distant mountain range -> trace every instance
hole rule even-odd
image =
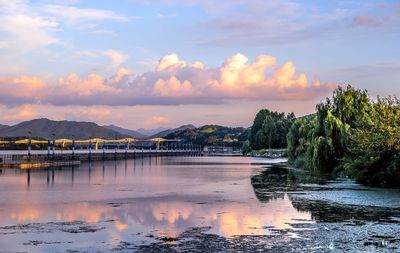
[[[106,125],[102,127],[104,127],[111,130],[121,133],[121,134],[131,136],[132,138],[141,139],[146,139],[150,136],[141,133],[137,131],[133,130],[131,130],[120,127],[113,125]]]
[[[163,138],[173,133],[189,129],[196,129],[196,127],[194,125],[190,124],[186,125],[183,125],[177,128],[172,129],[168,129],[160,132],[151,136],[151,138]]]
[[[138,139],[164,138],[171,139],[180,139],[197,144],[206,145],[215,145],[241,147],[244,141],[248,139],[249,132],[249,128],[236,128],[214,125],[206,125],[198,128],[190,124],[181,126],[177,128],[164,130],[149,136],[143,134],[137,131],[123,128],[114,125],[100,126],[92,122],[62,121],[56,121],[43,118],[22,122],[12,126],[0,125],[0,137],[5,138],[26,138],[30,136],[33,138],[54,139],[68,138],[69,139],[87,139],[91,138],[118,139],[130,137]]]
[[[143,135],[148,136],[152,136],[166,130],[167,130],[169,129],[164,127],[161,127],[153,129],[148,129],[140,128],[136,130],[138,132],[142,134]]]
[[[146,135],[137,131],[123,128],[114,125],[100,126],[95,123],[91,122],[63,121],[55,121],[44,118],[22,122],[13,126],[1,125],[0,123],[0,137],[5,138],[30,137],[37,138],[51,139],[55,138],[58,139],[62,138],[77,139],[102,138],[105,139],[117,139],[130,137],[138,139],[145,139],[165,137],[166,136],[177,131],[181,131],[187,129],[193,129],[196,127],[192,125],[186,125],[172,129],[167,129],[163,128],[163,130],[152,135]]]
[[[123,128],[114,125],[102,126],[104,127],[122,134],[131,136],[132,138],[143,139],[162,138],[172,133],[183,130],[190,129],[194,129],[196,128],[193,124],[189,124],[187,125],[183,125],[177,128],[170,129],[160,128],[157,129],[163,129],[159,132],[157,132],[151,135],[147,135],[143,133],[144,132],[151,133],[156,129],[148,130],[142,128],[138,130],[131,130]],[[139,132],[139,130],[142,131],[142,132]]]
[[[103,138],[105,139],[126,138],[130,136],[119,132],[102,127],[94,123],[90,122],[62,121],[55,121],[43,118],[28,121],[22,122],[13,126],[4,127],[0,128],[0,137],[27,137],[29,136],[39,138],[51,139],[70,138],[76,139]]]

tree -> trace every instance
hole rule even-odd
[[[253,150],[258,150],[268,148],[285,148],[287,145],[286,136],[289,131],[290,127],[293,122],[295,118],[294,113],[289,113],[287,116],[283,113],[273,112],[266,109],[261,109],[257,114],[254,120],[253,126],[251,127],[250,138],[250,145]]]
[[[349,140],[350,130],[360,125],[368,118],[368,114],[371,109],[370,100],[367,92],[355,89],[348,85],[346,89],[339,87],[335,90],[332,99],[327,98],[325,102],[317,105],[315,119],[312,130],[308,133],[307,145],[307,149],[301,148],[303,158],[307,161],[307,165],[310,170],[316,173],[330,175],[338,173],[341,169],[341,161],[347,153]],[[299,145],[304,145],[293,140],[297,134],[294,129],[291,129],[292,133],[289,133],[290,141],[290,161],[295,160],[294,155],[295,155]],[[307,124],[307,122],[302,122],[302,124]]]
[[[250,142],[248,140],[244,142],[242,148],[242,154],[246,155],[247,154],[251,152]]]
[[[364,124],[352,130],[350,138],[350,153],[348,157],[345,161],[345,166],[346,171],[360,182],[369,185],[383,187],[399,187],[400,178],[400,104],[398,99],[389,98],[383,99],[378,98],[378,102],[374,103],[368,119],[363,122]]]
[[[252,125],[250,135],[250,145],[253,150],[258,150],[262,148],[265,140],[265,136],[259,131],[262,127],[264,120],[269,113],[269,111],[265,109],[261,109],[257,114]]]
[[[287,136],[289,163],[299,167],[304,167],[317,174],[323,174],[331,176],[344,175],[354,177],[358,182],[368,185],[383,187],[400,187],[400,101],[395,98],[378,98],[376,102],[370,99],[367,91],[354,89],[351,85],[344,88],[338,87],[334,92],[333,97],[316,106],[316,116],[297,119],[291,127]]]
[[[277,138],[277,131],[275,123],[271,116],[267,116],[264,120],[263,122],[262,129],[258,130],[261,131],[262,131],[264,136],[265,136],[265,141],[263,146],[268,148],[271,149],[274,143],[274,142]]]

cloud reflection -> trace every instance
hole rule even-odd
[[[194,202],[187,197],[175,196],[135,199],[122,204],[90,203],[85,202],[79,203],[48,205],[29,204],[17,206],[6,207],[1,211],[10,214],[7,216],[1,215],[0,219],[1,223],[19,222],[75,221],[81,220],[91,224],[107,221],[113,221],[113,232],[129,231],[133,233],[138,226],[154,231],[157,236],[175,236],[192,227],[210,226],[212,232],[227,237],[238,235],[248,235],[252,234],[263,235],[269,232],[264,228],[272,226],[277,229],[284,229],[290,227],[289,223],[294,219],[300,219],[311,220],[311,215],[306,212],[299,212],[293,207],[288,197],[271,201],[261,206],[256,201],[248,203],[235,202],[203,198],[199,199]]]

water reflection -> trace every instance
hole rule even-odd
[[[294,219],[310,219],[310,215],[306,213],[298,213],[292,206],[286,195],[283,199],[268,203],[260,207],[255,203],[239,203],[228,201],[222,201],[205,197],[195,199],[202,202],[194,202],[192,197],[168,196],[169,197],[146,198],[127,200],[121,203],[81,203],[49,205],[25,204],[13,206],[1,211],[2,223],[6,220],[10,223],[25,223],[55,221],[65,221],[69,222],[78,220],[93,224],[103,221],[108,221],[112,220],[116,230],[120,231],[141,226],[149,229],[141,232],[148,232],[153,230],[159,235],[166,234],[176,236],[188,228],[199,226],[211,226],[211,232],[226,236],[253,234],[262,235],[270,232],[265,227],[273,227],[279,229],[290,228],[288,224]]]
[[[271,228],[280,229],[290,228],[289,224],[295,220],[311,221],[311,214],[305,210],[299,211],[294,208],[289,197],[284,193],[280,193],[278,197],[263,200],[257,193],[257,188],[251,178],[260,174],[263,169],[260,163],[271,161],[256,160],[249,158],[161,157],[121,161],[114,161],[102,163],[83,164],[82,167],[25,171],[21,170],[5,170],[0,176],[0,223],[2,227],[16,224],[83,221],[88,224],[100,224],[105,227],[106,232],[98,231],[91,245],[104,250],[100,242],[107,242],[115,239],[138,242],[149,239],[148,234],[158,237],[175,237],[190,227],[211,227],[209,231],[226,237],[238,235],[262,235],[272,233]],[[25,238],[16,233],[0,238],[0,245],[9,239],[19,245],[23,245]],[[79,242],[85,235],[77,233],[68,235],[68,240],[73,241],[77,248],[83,247]],[[30,238],[41,237],[35,231],[31,231]],[[32,249],[27,246],[21,249]]]

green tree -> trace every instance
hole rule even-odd
[[[400,102],[395,98],[380,99],[379,97],[377,102],[373,104],[373,110],[370,112],[368,120],[366,120],[357,128],[352,130],[350,138],[350,153],[344,164],[346,171],[360,182],[369,185],[383,187],[399,187],[400,179]]]
[[[317,105],[316,110],[315,121],[310,132],[302,134],[307,134],[307,149],[300,147],[303,157],[307,162],[307,167],[312,171],[316,173],[330,175],[335,174],[341,171],[341,161],[346,155],[348,151],[350,131],[351,129],[363,124],[371,110],[371,103],[367,92],[355,89],[348,85],[345,89],[340,87],[335,90],[332,99],[327,98],[325,102]],[[298,154],[299,146],[304,145],[295,139],[296,135],[300,135],[300,131],[296,130],[292,128],[288,136],[288,140],[290,144],[289,154],[291,163],[295,160],[294,156]],[[304,121],[294,125],[298,127],[308,123]],[[305,138],[305,136],[298,136],[301,138]]]
[[[289,131],[290,127],[293,122],[295,118],[293,113],[286,115],[283,113],[273,112],[266,109],[261,109],[257,114],[250,132],[250,145],[253,150],[258,150],[268,148],[285,148],[287,145],[286,136]]]
[[[244,142],[242,148],[242,154],[246,155],[247,154],[251,152],[251,149],[249,140],[248,140]]]
[[[265,137],[265,142],[263,146],[268,148],[271,149],[277,136],[277,129],[274,121],[271,116],[267,116],[264,120],[262,127],[262,129],[260,129]]]

